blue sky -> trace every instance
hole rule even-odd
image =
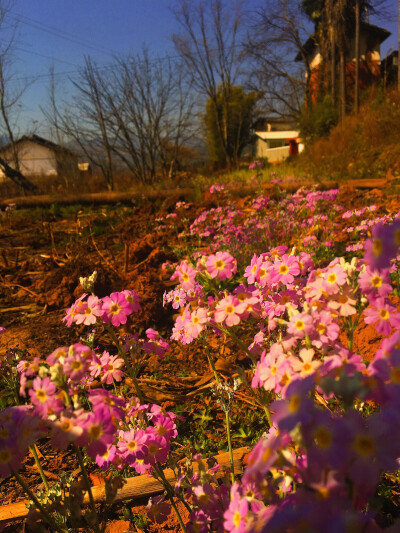
[[[15,48],[13,56],[13,84],[17,85],[27,80],[36,80],[24,95],[19,118],[19,123],[23,124],[21,134],[34,129],[39,134],[46,135],[46,130],[39,106],[46,107],[49,82],[49,66],[54,65],[59,95],[68,97],[68,76],[74,74],[83,63],[83,55],[90,55],[100,67],[111,63],[113,54],[138,53],[145,44],[154,55],[162,56],[175,53],[170,38],[171,34],[178,29],[171,9],[175,0],[14,0],[9,14],[9,23],[17,24]],[[383,57],[390,48],[397,49],[397,10],[398,0],[387,0],[387,18],[370,21],[390,30],[393,34],[382,46],[381,52]],[[248,5],[253,6],[258,5],[263,0],[249,0]]]

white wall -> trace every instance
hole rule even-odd
[[[17,144],[20,168],[21,172],[28,177],[38,175],[53,176],[57,176],[57,163],[55,153],[47,147],[29,141],[25,141]],[[0,156],[12,167],[14,168],[12,152],[10,148],[7,151],[0,153]],[[4,176],[0,169],[0,179],[5,177]]]

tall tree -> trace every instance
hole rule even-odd
[[[228,105],[230,119],[229,128],[227,132],[227,149],[230,159],[238,166],[240,155],[246,145],[250,140],[252,123],[254,123],[256,105],[262,94],[261,92],[253,92],[245,93],[243,87],[239,86],[235,86],[230,89],[230,98]],[[217,94],[217,107],[218,113],[216,117],[213,102],[209,99],[206,105],[206,111],[203,118],[206,131],[206,137],[210,158],[214,161],[220,163],[225,163],[225,152],[222,148],[218,132],[217,120],[222,121],[225,110],[222,87],[219,87]]]
[[[231,118],[229,105],[232,87],[236,85],[241,64],[241,47],[239,41],[239,36],[242,20],[242,14],[239,4],[234,4],[220,0],[179,0],[174,12],[181,29],[181,33],[173,35],[173,41],[177,51],[181,57],[187,73],[191,80],[195,89],[211,102],[220,144],[222,149],[227,167],[231,168],[235,163],[229,151],[228,140],[228,132],[230,128]],[[220,105],[224,110],[223,114],[219,112]]]

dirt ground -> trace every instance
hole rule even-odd
[[[79,276],[88,276],[96,269],[99,276],[95,290],[100,297],[117,290],[135,289],[139,295],[142,311],[133,315],[126,327],[126,333],[152,327],[169,337],[173,322],[171,310],[162,308],[162,297],[165,290],[170,290],[171,284],[161,268],[164,261],[177,261],[176,249],[180,246],[176,231],[157,233],[154,229],[157,224],[156,219],[163,219],[172,211],[179,195],[170,200],[143,202],[136,206],[101,206],[88,210],[83,208],[64,217],[44,209],[26,211],[26,215],[3,214],[0,238],[0,325],[8,330],[0,336],[0,353],[11,347],[27,350],[31,356],[45,357],[57,347],[77,342],[79,336],[88,333],[85,326],[67,328],[62,321],[65,310],[84,291],[79,283]],[[196,389],[206,384],[210,370],[200,346],[180,347],[174,343],[171,356],[166,360],[151,359],[140,377],[142,387],[149,400],[172,407],[187,397],[196,402]],[[375,189],[342,189],[338,201],[348,210],[367,203],[374,203],[383,209],[400,210],[400,198],[395,192]],[[365,326],[355,333],[354,348],[367,360],[381,341],[373,327]],[[48,471],[73,470],[75,466],[67,454],[52,454],[45,444],[41,452],[45,458],[44,468]],[[0,479],[0,505],[25,498],[13,481]],[[116,513],[107,530],[108,533],[140,530]],[[33,488],[40,487],[40,478],[31,457],[26,462],[22,474]],[[219,368],[229,374],[237,363],[238,353],[227,350],[218,362]],[[207,196],[199,203],[187,210],[186,217],[192,221],[204,208],[216,207],[214,198]],[[149,531],[178,531],[176,521],[172,518],[170,523],[152,527]],[[135,513],[143,512],[144,502],[133,507]],[[249,199],[238,198],[239,205],[245,206]],[[16,524],[7,527],[6,531],[18,531]],[[177,220],[178,232],[184,226]]]

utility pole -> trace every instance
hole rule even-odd
[[[360,0],[356,0],[355,9],[355,75],[354,98],[354,111],[357,115],[359,111],[359,94],[360,90],[359,85],[359,77],[360,55]]]

